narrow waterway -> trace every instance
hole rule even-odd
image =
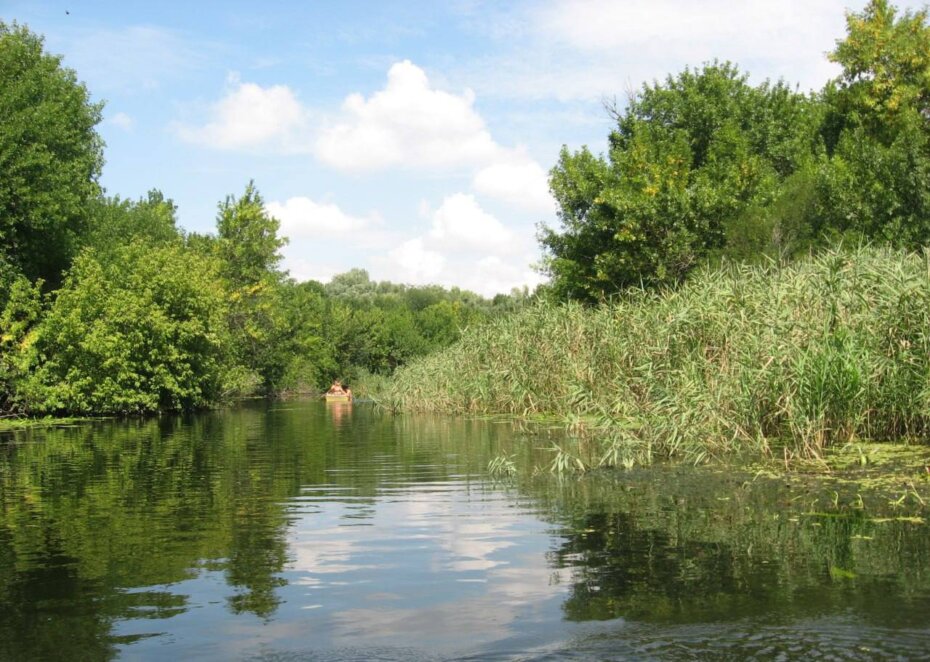
[[[505,422],[386,415],[369,406],[301,402],[252,405],[186,418],[96,423],[10,434],[0,438],[0,659],[260,659],[264,660],[331,659],[913,659],[930,655],[930,526],[900,503],[889,517],[843,505],[838,494],[832,510],[810,486],[733,471],[669,466],[560,480],[545,470],[552,440]],[[488,461],[505,453],[521,471],[513,480],[488,476]]]

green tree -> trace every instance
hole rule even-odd
[[[237,287],[254,285],[270,277],[276,281],[282,276],[278,270],[281,260],[280,249],[287,244],[287,240],[278,236],[280,223],[266,211],[263,199],[251,180],[240,198],[229,196],[219,206],[217,221],[218,238],[217,246],[224,265],[224,272],[231,283]]]
[[[899,17],[894,6],[885,0],[871,0],[862,11],[847,13],[847,37],[839,42],[829,58],[843,67],[843,74],[826,91],[840,120],[834,119],[833,125],[852,127],[862,126],[875,138],[888,145],[916,119],[926,131],[930,126],[930,28],[927,10],[907,11]]]
[[[696,70],[688,69],[662,83],[644,86],[622,113],[614,111],[618,126],[611,134],[607,158],[595,156],[585,148],[573,154],[564,148],[549,180],[559,207],[560,230],[543,227],[539,236],[546,253],[544,268],[553,279],[549,290],[559,298],[596,302],[630,285],[658,286],[676,282],[709,257],[724,253],[735,226],[753,222],[751,210],[771,204],[784,180],[813,161],[820,141],[818,132],[823,114],[821,104],[781,83],[752,86],[734,64],[713,63]]]
[[[33,283],[22,276],[18,276],[10,283],[7,296],[0,310],[0,412],[13,411],[22,407],[16,396],[21,381],[27,377],[34,363],[34,346],[36,335],[35,327],[41,318],[42,311],[41,282]]]
[[[260,391],[271,395],[278,389],[293,358],[289,349],[293,335],[292,321],[287,314],[283,291],[284,275],[279,269],[281,259],[280,250],[288,241],[278,236],[279,222],[266,211],[263,200],[253,182],[249,182],[241,198],[230,196],[220,205],[217,220],[217,240],[197,243],[215,248],[221,260],[230,298],[228,323],[232,334],[234,352],[239,364],[256,376]]]
[[[139,240],[117,249],[109,260],[100,260],[92,250],[79,255],[46,317],[39,324],[34,345],[37,365],[22,389],[28,410],[58,412],[131,413],[195,409],[213,404],[221,398],[228,366],[227,295],[220,278],[220,263],[174,244],[155,245]]]
[[[102,141],[94,129],[101,119],[102,104],[92,102],[85,86],[78,82],[75,72],[61,65],[61,57],[43,52],[43,39],[24,27],[0,22],[0,253],[32,280],[44,278],[51,287],[57,284],[76,250],[87,219],[87,203],[100,193],[97,182],[103,162]]]
[[[179,241],[182,235],[177,226],[176,205],[157,190],[150,190],[146,196],[137,201],[121,200],[118,196],[111,198],[100,197],[89,202],[88,207],[90,226],[82,239],[82,244],[93,248],[99,252],[109,252],[136,239],[143,239],[155,244]]]
[[[830,55],[830,59],[844,67],[841,76],[825,88],[824,96],[831,108],[824,127],[825,140],[832,150],[832,157],[827,167],[822,167],[818,184],[822,224],[826,231],[914,249],[930,244],[930,28],[927,11],[907,12],[900,16],[886,0],[873,0],[860,12],[847,14],[847,35]]]
[[[344,273],[338,274],[332,277],[329,283],[324,286],[326,292],[329,296],[353,301],[359,303],[363,301],[370,302],[374,299],[378,291],[378,284],[372,281],[367,271],[359,268],[354,268]]]
[[[287,317],[287,328],[291,330],[284,340],[288,344],[284,354],[288,362],[278,384],[279,389],[301,391],[314,390],[340,376],[334,352],[334,346],[327,334],[329,307],[321,284],[314,281],[299,283],[287,282],[283,290],[284,294],[283,301]]]

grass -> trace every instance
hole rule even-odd
[[[594,439],[587,450],[556,448],[554,467],[645,464],[655,457],[684,457],[696,461],[750,449],[788,458],[820,458],[827,448],[861,441],[926,441],[930,433],[930,256],[878,248],[863,248],[851,251],[835,251],[787,265],[750,266],[732,265],[699,273],[680,288],[660,293],[633,291],[601,307],[540,305],[469,331],[449,349],[414,362],[398,372],[381,400],[397,410],[560,417],[578,437]]]

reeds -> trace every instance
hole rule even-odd
[[[793,455],[818,456],[826,446],[864,438],[875,440],[927,439],[930,429],[930,257],[875,247],[832,252],[787,265],[750,266],[734,265],[697,274],[682,288],[657,294],[634,291],[603,307],[539,305],[466,332],[460,341],[445,351],[423,358],[398,371],[384,399],[397,409],[459,413],[555,414],[596,433],[600,451],[593,463],[620,465],[647,461],[654,456],[686,456],[695,459],[748,448],[778,451]]]

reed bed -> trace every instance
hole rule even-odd
[[[832,252],[785,265],[731,265],[697,274],[679,289],[658,293],[633,291],[602,307],[541,304],[466,332],[456,345],[400,369],[383,398],[397,410],[480,414],[557,415],[574,429],[594,431],[596,453],[583,459],[564,452],[555,462],[611,465],[647,462],[655,456],[685,456],[695,460],[746,449],[817,458],[827,446],[857,440],[927,440],[930,426],[930,256],[870,247]]]

